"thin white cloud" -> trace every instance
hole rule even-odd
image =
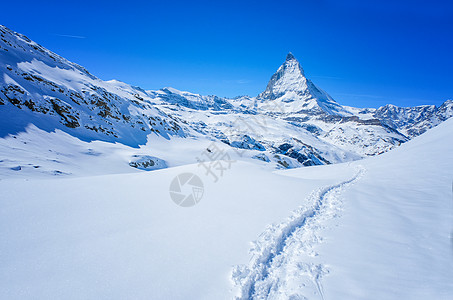
[[[60,34],[54,34],[57,36],[71,38],[81,39],[85,39],[87,37],[83,36],[74,35]]]

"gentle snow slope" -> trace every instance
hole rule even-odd
[[[266,230],[258,242],[258,251],[254,251],[250,265],[235,269],[234,278],[241,286],[240,299],[450,299],[453,294],[453,257],[452,253],[453,205],[452,193],[453,167],[453,143],[451,136],[453,120],[448,120],[443,124],[397,149],[383,155],[354,163],[285,171],[280,173],[305,179],[322,177],[335,171],[355,167],[359,170],[358,176],[349,181],[322,190],[311,197],[315,204],[314,209],[297,211],[292,215],[301,218],[298,226],[292,226],[292,218],[288,219],[276,227]],[[291,233],[276,239],[279,234],[289,229]]]
[[[0,180],[1,199],[0,204],[0,299],[7,299],[190,299],[214,299],[231,298],[230,272],[233,265],[247,262],[249,242],[255,239],[265,226],[286,217],[289,212],[303,202],[304,196],[314,188],[335,182],[335,176],[321,180],[301,180],[275,174],[254,164],[237,162],[216,183],[195,165],[172,168],[151,172],[78,178],[27,180]],[[199,204],[191,208],[181,208],[171,201],[168,190],[171,180],[177,175],[186,171],[198,173],[205,184],[205,195]]]
[[[253,255],[272,259],[263,267],[270,272],[259,282],[250,281],[259,293],[267,298],[324,299],[445,299],[453,293],[453,269],[450,236],[452,223],[451,181],[453,177],[453,143],[451,139],[453,120],[449,120],[388,154],[352,163],[298,169],[273,173],[267,169],[248,163],[236,162],[216,184],[196,164],[151,172],[62,179],[6,179],[0,181],[0,298],[5,299],[228,299],[239,293],[244,287],[233,288],[229,279],[234,265],[249,265],[249,242],[258,239]],[[191,208],[181,208],[171,201],[168,190],[171,179],[183,172],[194,172],[200,175],[205,185],[205,195],[199,204]],[[333,187],[307,197],[313,190],[325,186]],[[274,254],[264,255],[267,249],[277,249]],[[278,237],[279,228],[290,228]],[[271,222],[279,225],[265,229]]]
[[[453,168],[453,121],[451,119],[397,149],[375,158],[363,161],[367,171],[360,182],[344,193],[345,203],[345,210],[339,227],[329,233],[326,237],[326,242],[319,250],[321,259],[331,266],[332,274],[324,279],[325,299],[452,299],[453,291],[453,241],[451,236],[453,228],[453,200],[452,196]]]

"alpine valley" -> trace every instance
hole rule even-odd
[[[96,141],[110,142],[106,148],[119,147],[135,157],[149,154],[160,161],[155,167],[174,166],[197,161],[197,155],[206,148],[202,141],[218,141],[230,146],[244,160],[259,160],[274,168],[289,168],[345,162],[380,154],[392,149],[435,126],[453,115],[453,101],[448,100],[439,107],[433,106],[399,107],[388,105],[377,109],[345,107],[341,105],[307,78],[298,60],[290,52],[284,62],[272,76],[265,90],[256,97],[241,96],[231,99],[214,96],[204,96],[169,88],[153,91],[148,91],[115,80],[104,81],[91,74],[84,68],[63,58],[23,36],[1,25],[0,30],[0,137],[8,139],[30,140],[26,145],[25,141],[19,142],[21,151],[10,157],[8,147],[20,147],[10,142],[2,143],[0,150],[6,154],[0,165],[2,176],[13,176],[19,173],[69,174],[75,171],[65,170],[65,162],[56,156],[49,159],[48,153],[67,152],[80,148],[79,155],[92,157],[93,150],[100,156],[105,149],[90,150],[90,146],[79,141],[91,142]],[[64,137],[79,146],[58,150],[51,147],[62,143],[54,142],[44,151],[33,151],[33,147],[42,147],[42,143],[37,142],[37,130],[50,134],[38,135],[46,140],[54,133],[53,139],[60,139],[63,132],[70,136]],[[181,155],[175,159],[159,151],[157,144],[184,139],[201,142],[180,146]],[[121,170],[128,158],[111,160],[112,169]],[[95,167],[92,163],[85,172],[96,173]],[[35,153],[33,159],[25,155],[30,151]],[[38,153],[46,153],[46,157],[40,157]],[[43,159],[51,163],[43,165]]]

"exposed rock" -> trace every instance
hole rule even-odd
[[[159,158],[151,156],[145,155],[133,155],[129,163],[130,166],[141,170],[145,170],[148,171],[160,169],[167,168],[167,165],[165,161]]]

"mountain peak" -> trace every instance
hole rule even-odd
[[[293,60],[297,60],[291,52],[289,52],[286,57],[286,61]]]
[[[265,91],[258,95],[258,100],[268,100],[280,102],[292,112],[304,111],[308,111],[324,113],[335,115],[336,114],[347,114],[341,106],[337,103],[326,93],[316,86],[305,76],[304,71],[299,62],[290,51],[286,57],[285,61],[272,76],[267,86]]]
[[[304,93],[307,88],[307,80],[304,74],[304,72],[298,60],[294,56],[290,51],[286,57],[285,61],[278,69],[273,75],[270,80],[265,91],[257,97],[261,99],[274,100],[281,97],[289,92]]]

